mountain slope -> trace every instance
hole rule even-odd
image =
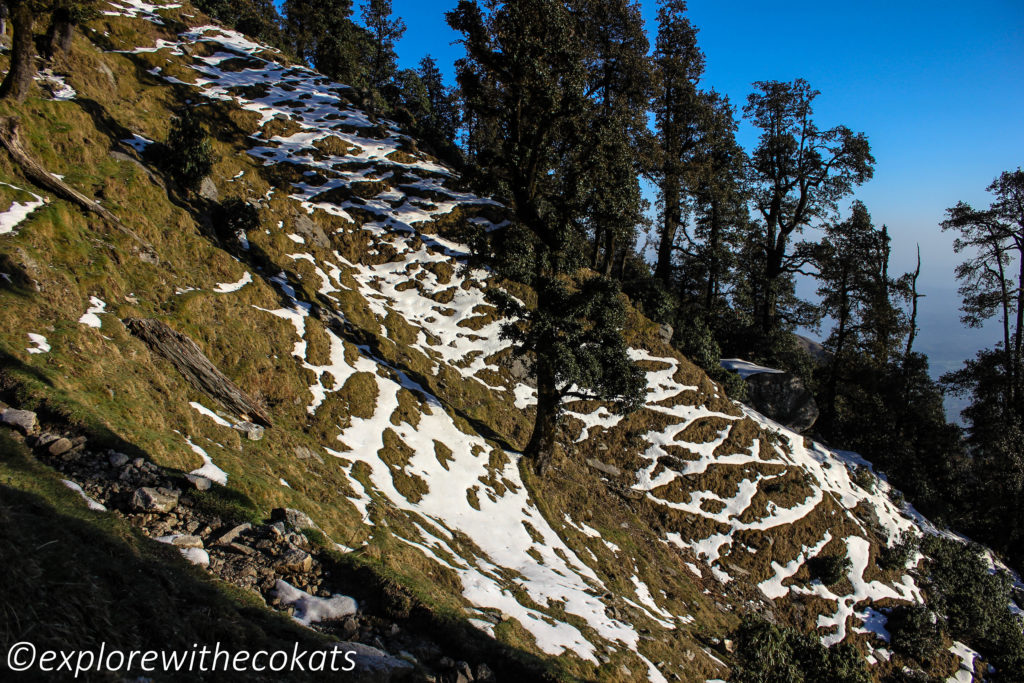
[[[486,289],[505,286],[529,306],[532,293],[475,265],[465,240],[506,225],[500,205],[470,193],[451,170],[422,152],[394,124],[357,110],[352,91],[181,6],[119,0],[76,41],[64,77],[47,74],[53,96],[31,99],[17,114],[35,158],[74,187],[99,201],[152,246],[152,254],[117,231],[31,186],[6,156],[0,162],[6,233],[0,237],[4,399],[99,439],[102,433],[171,471],[200,473],[236,496],[235,512],[259,522],[274,508],[301,509],[324,534],[325,553],[399,583],[436,614],[473,627],[530,657],[540,657],[553,674],[586,680],[700,680],[726,677],[730,652],[722,640],[743,613],[756,612],[818,632],[825,644],[854,640],[880,673],[894,666],[880,637],[884,606],[923,599],[908,568],[886,571],[875,565],[879,549],[906,529],[918,534],[924,522],[892,501],[888,484],[853,468],[861,461],[810,442],[725,397],[724,392],[659,337],[657,326],[633,312],[629,329],[632,355],[648,374],[647,404],[624,418],[593,401],[572,402],[555,473],[541,482],[519,460],[531,426],[533,391],[505,341]],[[189,385],[121,322],[132,317],[156,318],[192,338],[220,370],[263,404],[274,420],[261,441],[249,441],[234,427],[244,421]],[[187,195],[160,171],[154,141],[166,139],[170,116],[190,100],[208,123],[219,159],[201,197]],[[850,558],[843,578],[829,588],[812,579],[807,560],[817,554]],[[257,208],[258,222],[225,228],[231,198]],[[85,476],[79,483],[102,503],[116,507],[108,484]],[[960,662],[948,653],[936,667],[954,673]]]

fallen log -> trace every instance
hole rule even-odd
[[[219,402],[226,408],[248,421],[271,428],[272,422],[269,416],[254,400],[216,368],[190,338],[174,330],[163,322],[151,319],[129,318],[123,321],[131,333],[143,340],[153,351],[170,361],[183,377],[194,387]]]
[[[39,186],[52,192],[58,196],[71,202],[90,212],[95,213],[112,224],[151,252],[153,248],[134,232],[122,224],[118,218],[103,206],[74,189],[49,172],[27,152],[22,144],[19,133],[20,122],[15,117],[0,117],[0,143],[8,152],[29,179]]]

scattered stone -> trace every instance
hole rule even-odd
[[[228,543],[227,547],[241,554],[246,555],[254,555],[257,551],[243,544],[237,542],[233,542],[229,544]]]
[[[54,456],[59,456],[64,454],[71,450],[74,446],[70,440],[66,438],[58,438],[49,445],[48,450],[49,453]]]
[[[495,683],[497,678],[488,665],[484,663],[481,663],[476,666],[474,680],[478,683]]]
[[[306,528],[317,528],[317,526],[307,514],[301,511],[289,508],[276,508],[271,511],[271,519],[275,521],[280,521],[296,530],[300,530]]]
[[[258,441],[262,439],[264,434],[264,429],[262,426],[249,422],[242,422],[234,425],[234,429],[242,433],[249,441]]]
[[[2,416],[3,423],[7,424],[21,431],[26,435],[34,433],[38,428],[38,420],[36,414],[31,411],[9,408],[3,411]]]
[[[44,433],[37,438],[36,445],[41,448],[46,446],[62,438],[58,435],[50,433]]]
[[[276,566],[284,571],[291,572],[308,572],[312,567],[312,557],[305,551],[298,549],[292,549],[285,553]]]
[[[132,507],[141,511],[166,513],[171,511],[177,506],[179,499],[179,492],[170,489],[160,488],[143,487],[136,490],[132,497]]]
[[[213,482],[206,477],[194,474],[187,474],[185,477],[198,491],[208,491],[212,486]]]
[[[200,537],[192,535],[178,535],[171,540],[171,544],[180,548],[203,548],[204,546],[202,539]]]
[[[306,447],[300,446],[294,447],[294,452],[297,458],[301,460],[306,460],[311,459],[315,460],[321,464],[325,464],[322,457],[314,451]]]
[[[129,462],[129,457],[123,453],[112,451],[109,455],[108,460],[111,466],[118,468],[122,467]]]
[[[666,344],[670,344],[674,333],[674,330],[672,326],[668,324],[660,324],[658,330],[658,336],[660,340]]]
[[[199,193],[202,198],[212,201],[219,201],[219,192],[215,184],[209,176],[203,178],[200,185]]]
[[[217,544],[224,545],[229,545],[235,541],[242,533],[251,529],[252,525],[247,522],[237,525],[218,538]]]
[[[589,466],[602,472],[610,476],[617,477],[622,476],[622,471],[618,468],[610,464],[608,464],[594,458],[588,458],[586,461]]]

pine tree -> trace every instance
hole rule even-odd
[[[401,18],[392,16],[392,0],[367,0],[362,8],[362,17],[364,25],[370,36],[370,49],[366,61],[366,70],[369,87],[372,93],[380,95],[388,103],[394,105],[397,101],[397,95],[390,86],[397,72],[397,56],[394,49],[397,42],[405,32],[406,26]]]
[[[653,104],[656,130],[660,144],[659,157],[655,174],[661,206],[661,226],[657,261],[654,276],[667,284],[671,276],[673,251],[678,231],[684,220],[683,190],[684,174],[691,155],[696,147],[698,123],[702,108],[697,86],[704,72],[705,58],[697,44],[697,30],[685,16],[686,4],[684,0],[661,0],[658,12],[658,32],[653,59],[655,67],[656,86]]]
[[[752,156],[749,171],[752,183],[753,203],[760,217],[750,248],[755,252],[747,264],[754,268],[746,274],[752,287],[750,299],[755,326],[761,335],[768,338],[784,326],[808,322],[808,309],[794,296],[793,277],[808,261],[808,253],[792,249],[792,238],[809,226],[834,214],[838,201],[851,193],[853,188],[872,177],[874,162],[866,136],[841,126],[821,131],[813,120],[813,101],[819,94],[802,78],[790,82],[771,81],[755,83],[759,91],[750,95],[744,113],[762,132],[759,143]]]
[[[285,33],[290,47],[299,59],[311,64],[318,70],[333,79],[358,90],[366,89],[368,82],[363,56],[369,52],[370,36],[366,30],[356,25],[352,20],[352,0],[286,0],[283,6],[285,14]]]
[[[195,6],[225,24],[259,41],[278,46],[286,46],[282,33],[282,21],[275,4],[272,0],[195,0]]]
[[[587,197],[579,158],[588,152],[578,144],[586,139],[599,107],[586,88],[597,77],[591,69],[600,62],[598,50],[587,39],[597,29],[586,24],[588,3],[553,0],[523,0],[507,3],[489,0],[482,7],[476,1],[464,0],[446,16],[450,25],[462,34],[467,56],[458,62],[458,79],[467,109],[475,119],[471,142],[477,179],[511,209],[516,222],[504,235],[521,237],[515,249],[521,271],[537,293],[537,305],[528,310],[506,296],[496,295],[502,310],[520,319],[505,326],[504,334],[515,341],[517,352],[529,353],[538,394],[536,423],[525,453],[543,474],[557,449],[557,433],[562,401],[572,391],[603,399],[615,399],[624,411],[637,406],[643,394],[643,375],[630,360],[621,333],[626,313],[616,284],[604,278],[573,280],[583,262]]]

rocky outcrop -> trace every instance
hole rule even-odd
[[[764,415],[797,432],[804,432],[813,426],[820,414],[813,395],[800,378],[788,372],[776,372],[774,373],[756,373],[748,375],[745,379],[748,387],[748,399],[755,409]]]

